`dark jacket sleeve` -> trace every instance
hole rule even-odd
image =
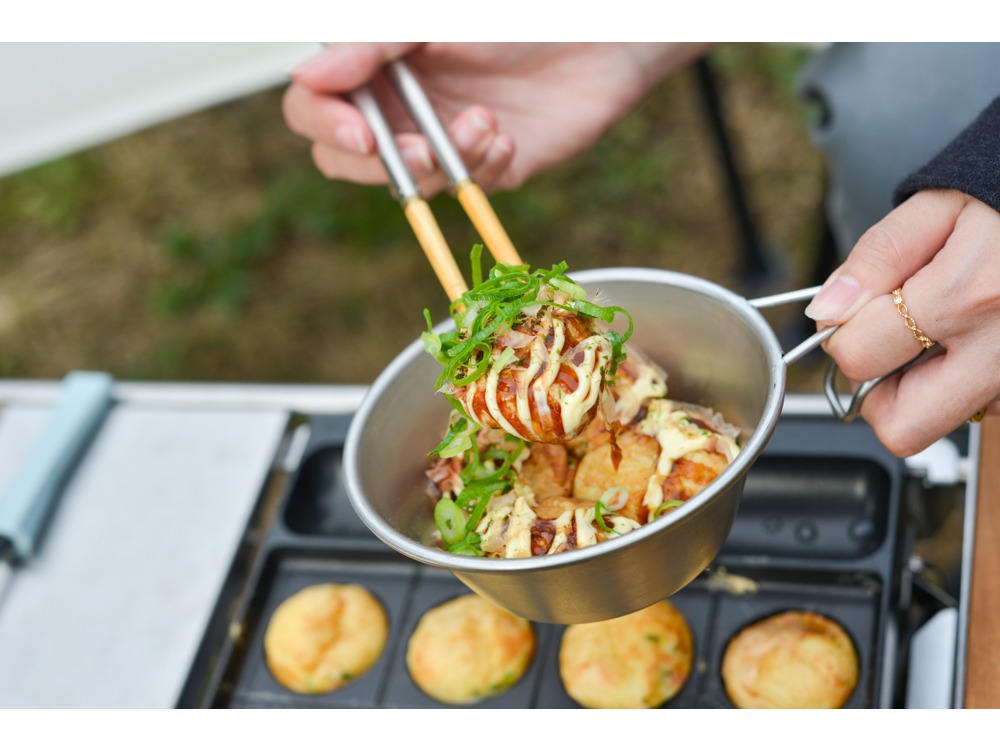
[[[903,180],[894,190],[894,204],[898,205],[920,190],[948,188],[956,189],[974,197],[1000,212],[1000,96],[979,115],[977,119],[926,165]]]

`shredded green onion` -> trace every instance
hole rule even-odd
[[[450,429],[442,442],[430,453],[443,457],[462,456],[464,465],[459,473],[463,486],[454,499],[443,497],[435,506],[434,518],[442,537],[443,546],[447,551],[468,555],[482,556],[479,537],[474,531],[481,520],[490,500],[513,489],[515,479],[514,464],[524,449],[525,441],[505,433],[500,444],[492,445],[480,452],[475,436],[481,428],[456,408],[450,418]]]
[[[481,540],[478,534],[470,533],[465,536],[460,542],[447,548],[447,551],[460,555],[481,557],[483,554],[481,547]]]
[[[475,243],[470,251],[470,255],[473,283],[474,288],[478,286],[483,282],[482,274],[481,255],[482,255],[483,245],[479,243]]]
[[[442,344],[440,336],[433,332],[433,324],[429,310],[424,309],[424,316],[429,330],[421,333],[420,338],[426,351],[434,357],[442,365],[447,364],[447,360],[443,355],[441,351]]]
[[[463,454],[474,446],[474,437],[479,428],[478,424],[464,416],[458,416],[452,423],[445,437],[429,454],[438,455],[443,458],[448,458]]]
[[[451,303],[450,314],[456,325],[455,330],[435,335],[429,312],[424,310],[428,328],[421,336],[425,348],[443,367],[435,387],[439,389],[448,381],[457,386],[469,385],[493,367],[492,343],[495,338],[511,328],[527,308],[537,305],[548,305],[611,323],[618,312],[624,314],[629,322],[625,333],[610,331],[603,333],[613,348],[607,377],[612,377],[625,357],[623,345],[632,334],[632,319],[625,310],[616,306],[603,307],[587,300],[585,290],[565,275],[568,265],[564,260],[548,269],[530,270],[529,266],[497,263],[484,278],[481,263],[482,245],[476,243],[471,252],[473,288]],[[545,286],[564,292],[571,298],[567,305],[541,298]]]
[[[441,534],[444,545],[450,547],[462,541],[467,535],[465,514],[451,498],[443,497],[436,503],[434,514],[435,522]]]
[[[621,501],[617,505],[623,506],[627,501],[629,494],[628,488],[623,486],[616,486],[608,489],[599,497],[599,502],[609,508],[616,497]]]
[[[576,299],[581,300],[586,299],[586,291],[580,286],[574,282],[557,277],[553,277],[549,282],[551,286],[567,293]]]
[[[604,512],[610,513],[610,509],[599,500],[595,505],[595,520],[600,529],[607,533],[620,534],[618,531],[608,526],[603,517]]]
[[[684,501],[677,499],[665,501],[657,507],[653,514],[653,518],[656,519],[664,515],[667,510],[684,505]]]
[[[500,355],[493,363],[491,369],[492,372],[499,372],[508,365],[517,360],[517,356],[513,348],[507,346]]]

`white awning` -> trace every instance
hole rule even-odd
[[[290,43],[7,43],[0,46],[0,177],[115,138],[232,99],[282,84],[296,65],[320,50],[318,42]]]

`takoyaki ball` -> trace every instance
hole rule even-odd
[[[388,623],[382,604],[364,587],[353,584],[319,584],[301,590],[281,603],[271,617],[263,640],[266,662],[275,679],[284,686],[298,693],[322,693],[337,690],[357,679],[370,669],[382,654],[388,635]]]
[[[691,673],[693,661],[693,640],[689,625],[680,611],[667,601],[662,601],[644,609],[622,617],[599,622],[571,625],[564,632],[559,655],[560,673],[566,692],[583,707],[617,709],[658,707],[676,695],[683,686]]]
[[[569,495],[572,490],[576,460],[570,456],[565,447],[560,445],[538,443],[529,446],[530,454],[520,469],[518,479],[521,484],[530,487],[536,499],[542,499],[557,496]]]
[[[663,496],[665,500],[675,499],[688,500],[698,493],[721,474],[729,462],[725,455],[712,451],[698,450],[685,455],[673,462],[670,473],[663,482]]]
[[[506,351],[513,353],[505,365],[490,368],[477,379],[467,385],[446,387],[446,392],[461,402],[467,414],[484,427],[502,429],[529,442],[562,443],[574,437],[588,425],[598,412],[612,356],[612,346],[595,320],[555,307],[543,306],[538,316],[522,315],[492,343],[492,361],[499,362]]]
[[[426,694],[442,702],[455,705],[470,704],[501,694],[519,681],[530,666],[535,650],[535,632],[531,622],[514,615],[475,594],[455,598],[425,613],[410,638],[406,658],[411,677]]]
[[[591,509],[595,506],[593,501],[563,496],[553,496],[537,502],[533,509],[536,516],[541,519],[548,520],[553,520],[558,518],[568,511],[585,510]]]
[[[648,511],[642,505],[649,480],[656,470],[660,449],[656,439],[633,430],[626,430],[618,435],[617,443],[621,451],[621,460],[616,470],[613,462],[611,443],[606,443],[589,452],[580,459],[573,483],[573,496],[594,503],[601,499],[606,491],[614,487],[625,487],[628,491],[628,501],[618,513],[639,523],[646,523]]]
[[[804,611],[788,611],[777,614],[745,627],[730,642],[723,657],[722,674],[727,694],[737,708],[840,708],[847,702],[856,687],[859,675],[858,658],[852,640],[839,624],[817,613]]]

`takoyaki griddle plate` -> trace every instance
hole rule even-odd
[[[234,561],[233,571],[179,701],[180,706],[229,707],[426,708],[447,706],[425,695],[410,678],[404,660],[408,639],[421,616],[431,608],[469,590],[449,573],[416,563],[391,550],[370,533],[353,512],[341,480],[341,451],[350,417],[322,416],[308,419],[310,434],[301,462],[275,496],[273,513],[259,513],[248,531],[245,558]],[[847,630],[859,654],[860,680],[846,707],[887,707],[892,706],[899,588],[900,511],[904,465],[878,444],[868,427],[824,418],[782,418],[769,445],[750,472],[731,536],[707,572],[669,599],[690,622],[696,649],[693,673],[681,691],[663,707],[731,707],[720,676],[721,659],[728,641],[743,627],[769,615],[790,609],[812,610],[835,620]],[[371,670],[346,687],[328,694],[300,695],[283,687],[271,676],[263,655],[263,635],[270,617],[279,603],[306,586],[328,582],[362,584],[380,599],[389,620],[390,636],[383,654]],[[576,707],[559,678],[558,653],[564,625],[536,624],[537,652],[525,678],[503,694],[475,705],[480,708]]]

